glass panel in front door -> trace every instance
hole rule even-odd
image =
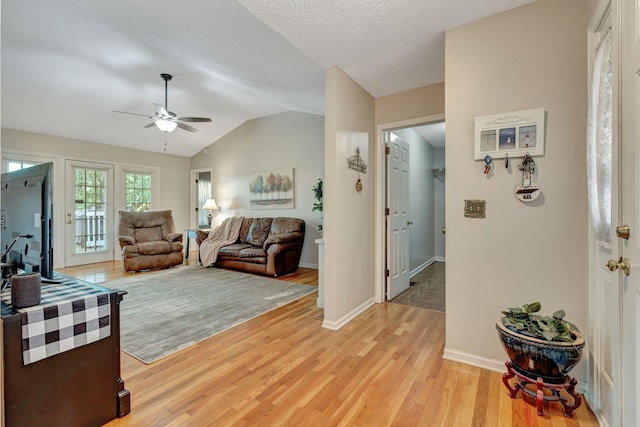
[[[100,252],[108,250],[107,238],[108,234],[106,216],[107,211],[106,195],[107,171],[100,169],[74,167],[75,185],[75,247],[74,252],[78,254]]]

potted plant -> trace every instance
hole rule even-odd
[[[316,211],[323,212],[323,181],[320,177],[316,184],[312,189],[314,196],[316,200],[313,205],[312,212]],[[322,231],[322,224],[318,224],[318,230]]]
[[[567,374],[580,360],[585,342],[577,327],[572,323],[564,319],[565,315],[564,310],[558,310],[550,316],[544,316],[537,314],[541,309],[541,305],[538,301],[530,304],[526,304],[521,308],[510,308],[502,312],[503,316],[496,324],[501,342],[511,362],[511,367],[517,372],[529,378],[542,378],[545,383],[563,383]]]

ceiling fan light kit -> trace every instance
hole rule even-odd
[[[187,125],[186,122],[211,122],[211,118],[199,117],[179,117],[174,113],[168,110],[168,82],[172,79],[172,75],[164,73],[160,74],[165,83],[165,105],[154,104],[156,108],[156,112],[155,116],[113,110],[113,112],[133,115],[137,115],[150,118],[154,121],[146,125],[145,128],[153,127],[154,125],[161,131],[169,133],[173,131],[178,127],[182,129],[194,133],[199,131],[194,127]]]
[[[156,125],[158,129],[164,132],[171,132],[175,130],[177,126],[177,123],[169,120],[163,119],[159,119],[155,121],[155,125]]]

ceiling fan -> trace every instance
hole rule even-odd
[[[113,112],[140,116],[147,117],[154,121],[143,127],[148,128],[155,126],[163,132],[172,132],[177,127],[190,132],[199,132],[196,128],[186,124],[189,122],[211,122],[211,118],[197,117],[178,117],[175,113],[168,110],[167,93],[168,82],[173,78],[170,74],[163,73],[159,75],[165,82],[165,104],[164,106],[154,103],[156,110],[155,116],[151,116],[147,115],[122,111],[113,110]]]

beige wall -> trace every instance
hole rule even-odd
[[[582,329],[587,328],[587,211],[585,149],[587,97],[587,9],[584,0],[541,0],[519,8],[447,31],[446,36],[446,92],[447,236],[446,258],[447,294],[447,325],[445,357],[500,369],[506,357],[498,341],[494,325],[502,309],[539,300],[545,313],[564,308],[568,318]],[[526,109],[543,106],[546,111],[546,148],[544,156],[534,158],[538,169],[537,180],[543,194],[534,202],[524,205],[512,193],[522,177],[517,169],[518,159],[512,159],[507,170],[502,161],[497,162],[492,175],[487,177],[482,174],[483,162],[473,160],[474,116]],[[470,219],[463,216],[464,199],[486,199],[486,219]],[[584,361],[574,372],[579,379],[585,379]]]
[[[378,98],[375,99],[375,121],[376,125],[401,121],[445,113],[445,83],[438,83]]]
[[[57,236],[64,236],[64,164],[66,159],[101,162],[116,165],[135,165],[159,168],[160,177],[159,181],[160,187],[159,199],[153,209],[172,209],[177,231],[182,231],[189,227],[189,158],[129,149],[70,139],[3,128],[1,132],[3,155],[8,151],[48,157],[56,159],[54,197],[54,267],[64,267],[64,239]],[[120,256],[116,250],[116,259]]]
[[[587,0],[587,16],[592,17],[597,7],[600,2],[600,0]]]
[[[369,168],[366,174],[360,174],[363,186],[362,192],[357,192],[355,188],[358,173],[348,168],[346,159],[354,154],[355,149],[359,147],[361,156],[369,166],[373,164],[374,148],[374,99],[338,67],[331,67],[325,73],[325,171],[324,203],[325,213],[325,277],[325,300],[324,326],[331,328],[339,327],[360,311],[373,302],[374,295],[373,274],[373,229],[374,175]]]
[[[218,224],[226,217],[236,215],[256,217],[269,217],[286,216],[300,218],[306,221],[305,240],[300,264],[316,268],[318,261],[318,247],[314,240],[321,237],[318,227],[322,217],[321,213],[311,211],[315,199],[312,190],[318,179],[323,177],[323,157],[324,123],[323,118],[313,114],[294,112],[286,112],[248,121],[209,146],[206,154],[202,152],[191,158],[191,169],[212,168],[212,195],[223,210],[214,216],[214,225]],[[249,181],[252,174],[261,170],[294,168],[294,192],[295,196],[294,209],[280,210],[250,210],[249,201]]]

